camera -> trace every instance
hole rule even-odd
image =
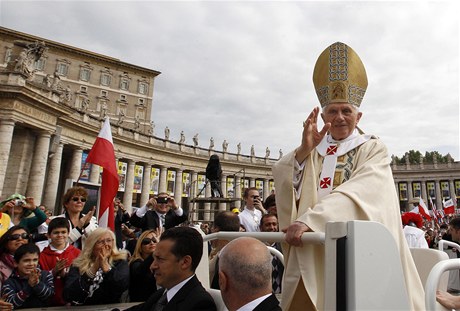
[[[168,199],[169,201],[168,197],[158,197],[156,200],[158,204],[164,204],[168,203]]]
[[[26,202],[24,200],[18,199],[16,200],[15,201],[15,206],[22,206],[26,204]]]

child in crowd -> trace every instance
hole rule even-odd
[[[34,243],[29,243],[21,246],[17,249],[14,255],[14,259],[16,263],[16,267],[11,275],[2,286],[2,297],[8,302],[12,303],[15,309],[24,308],[28,308],[47,307],[49,299],[54,293],[54,287],[52,274],[48,271],[40,270],[38,266],[40,252],[38,247]]]
[[[51,300],[50,305],[53,306],[61,306],[67,304],[63,297],[63,291],[65,278],[73,261],[80,254],[80,250],[69,243],[68,240],[70,229],[69,221],[61,216],[56,218],[52,219],[48,225],[48,236],[50,241],[50,245],[44,248],[39,258],[40,267],[44,270],[51,271],[54,279],[55,293]]]

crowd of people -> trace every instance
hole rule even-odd
[[[1,303],[16,309],[35,307],[108,304],[123,302],[144,302],[131,310],[150,310],[152,294],[169,289],[179,276],[163,261],[167,261],[167,253],[180,259],[183,245],[175,247],[169,243],[161,243],[162,240],[171,240],[175,243],[191,243],[194,249],[189,265],[180,266],[188,280],[193,275],[202,255],[203,240],[194,238],[187,239],[175,236],[174,230],[191,233],[186,222],[188,215],[167,193],[161,193],[149,200],[146,205],[129,214],[118,198],[114,199],[115,230],[98,227],[93,207],[85,207],[89,194],[83,186],[75,186],[67,190],[63,197],[63,213],[56,216],[45,214],[46,208],[34,207],[34,199],[15,194],[2,201],[2,218],[10,220],[5,225],[6,229],[0,238],[0,286],[3,299]],[[274,194],[267,198],[266,209],[262,206],[257,188],[249,188],[244,192],[245,206],[241,213],[239,209],[217,213],[213,222],[201,224],[205,232],[254,230],[259,231],[278,231]],[[211,288],[221,289],[219,254],[229,241],[212,241],[209,254],[210,262]],[[253,220],[254,226],[244,226],[243,213],[258,208],[261,217]],[[281,293],[282,266],[278,262],[279,272],[276,278],[279,286],[272,293]],[[43,226],[47,226],[45,234],[31,234]],[[275,258],[270,255],[270,271]],[[267,281],[271,284],[271,274]],[[194,280],[195,286],[199,280]],[[23,215],[28,211],[28,216]]]

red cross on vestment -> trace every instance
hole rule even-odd
[[[337,151],[337,145],[332,145],[328,147],[326,153],[328,155],[334,155]]]
[[[323,178],[320,182],[320,187],[321,189],[325,189],[329,187],[331,184],[331,179],[330,177],[327,177]]]

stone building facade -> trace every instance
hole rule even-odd
[[[268,148],[264,157],[240,154],[240,144],[237,153],[226,152],[228,144],[224,141],[221,148],[214,148],[214,140],[208,148],[199,147],[195,136],[193,145],[187,145],[182,139],[177,142],[171,142],[167,128],[158,135],[151,117],[154,94],[154,83],[160,72],[126,63],[117,59],[16,31],[0,27],[0,195],[4,197],[17,192],[33,197],[37,202],[54,209],[55,213],[61,213],[61,198],[64,191],[78,180],[90,190],[90,196],[96,196],[100,177],[99,166],[85,164],[85,158],[96,138],[106,116],[110,118],[120,177],[119,196],[128,210],[145,204],[152,195],[159,192],[168,192],[186,208],[197,209],[196,203],[189,204],[191,198],[210,197],[210,188],[205,179],[205,169],[210,155],[216,154],[220,156],[223,173],[221,185],[225,196],[237,198],[230,203],[237,207],[241,206],[241,191],[243,187],[256,186],[265,199],[274,189],[271,166],[278,159],[270,158]],[[395,186],[398,190],[406,183],[407,196],[401,198],[401,207],[416,195],[412,188],[415,183],[420,183],[422,197],[426,198],[427,188],[435,182],[435,200],[438,204],[443,193],[441,185],[448,183],[450,193],[460,195],[460,164],[451,162],[445,167],[393,167],[395,176]],[[212,209],[227,209],[230,202],[201,203],[195,219],[212,219]]]

